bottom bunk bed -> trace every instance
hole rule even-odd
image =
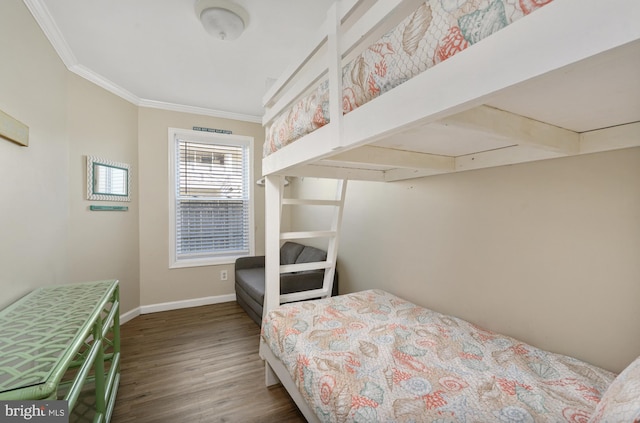
[[[263,320],[261,354],[267,361],[267,375],[272,370],[295,401],[307,420],[317,422],[590,422],[640,422],[640,357],[618,376],[574,358],[541,350],[512,338],[485,330],[460,319],[434,312],[378,289],[318,300],[286,304],[269,311]]]

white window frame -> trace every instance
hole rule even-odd
[[[233,264],[237,258],[246,255],[232,255],[212,257],[188,258],[178,259],[176,244],[176,185],[177,181],[176,172],[176,141],[180,139],[197,142],[236,145],[248,145],[249,149],[248,182],[249,198],[249,242],[250,256],[255,254],[255,243],[254,202],[253,170],[254,164],[254,138],[247,136],[213,133],[175,128],[168,128],[169,174],[169,268],[179,268],[229,264]]]

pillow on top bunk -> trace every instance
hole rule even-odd
[[[597,423],[640,422],[640,357],[638,357],[616,377],[602,397],[588,423]]]

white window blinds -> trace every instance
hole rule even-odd
[[[203,140],[193,141],[176,136],[175,141],[175,260],[248,255],[252,249],[251,240],[250,185],[250,145],[246,142],[226,142],[219,140]]]

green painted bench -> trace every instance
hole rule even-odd
[[[112,413],[120,376],[119,286],[117,280],[46,286],[33,291],[0,312],[0,400],[49,400],[60,399],[68,401],[68,408],[71,414],[81,394],[83,398],[88,390],[93,398],[91,402],[94,422],[109,422]]]

